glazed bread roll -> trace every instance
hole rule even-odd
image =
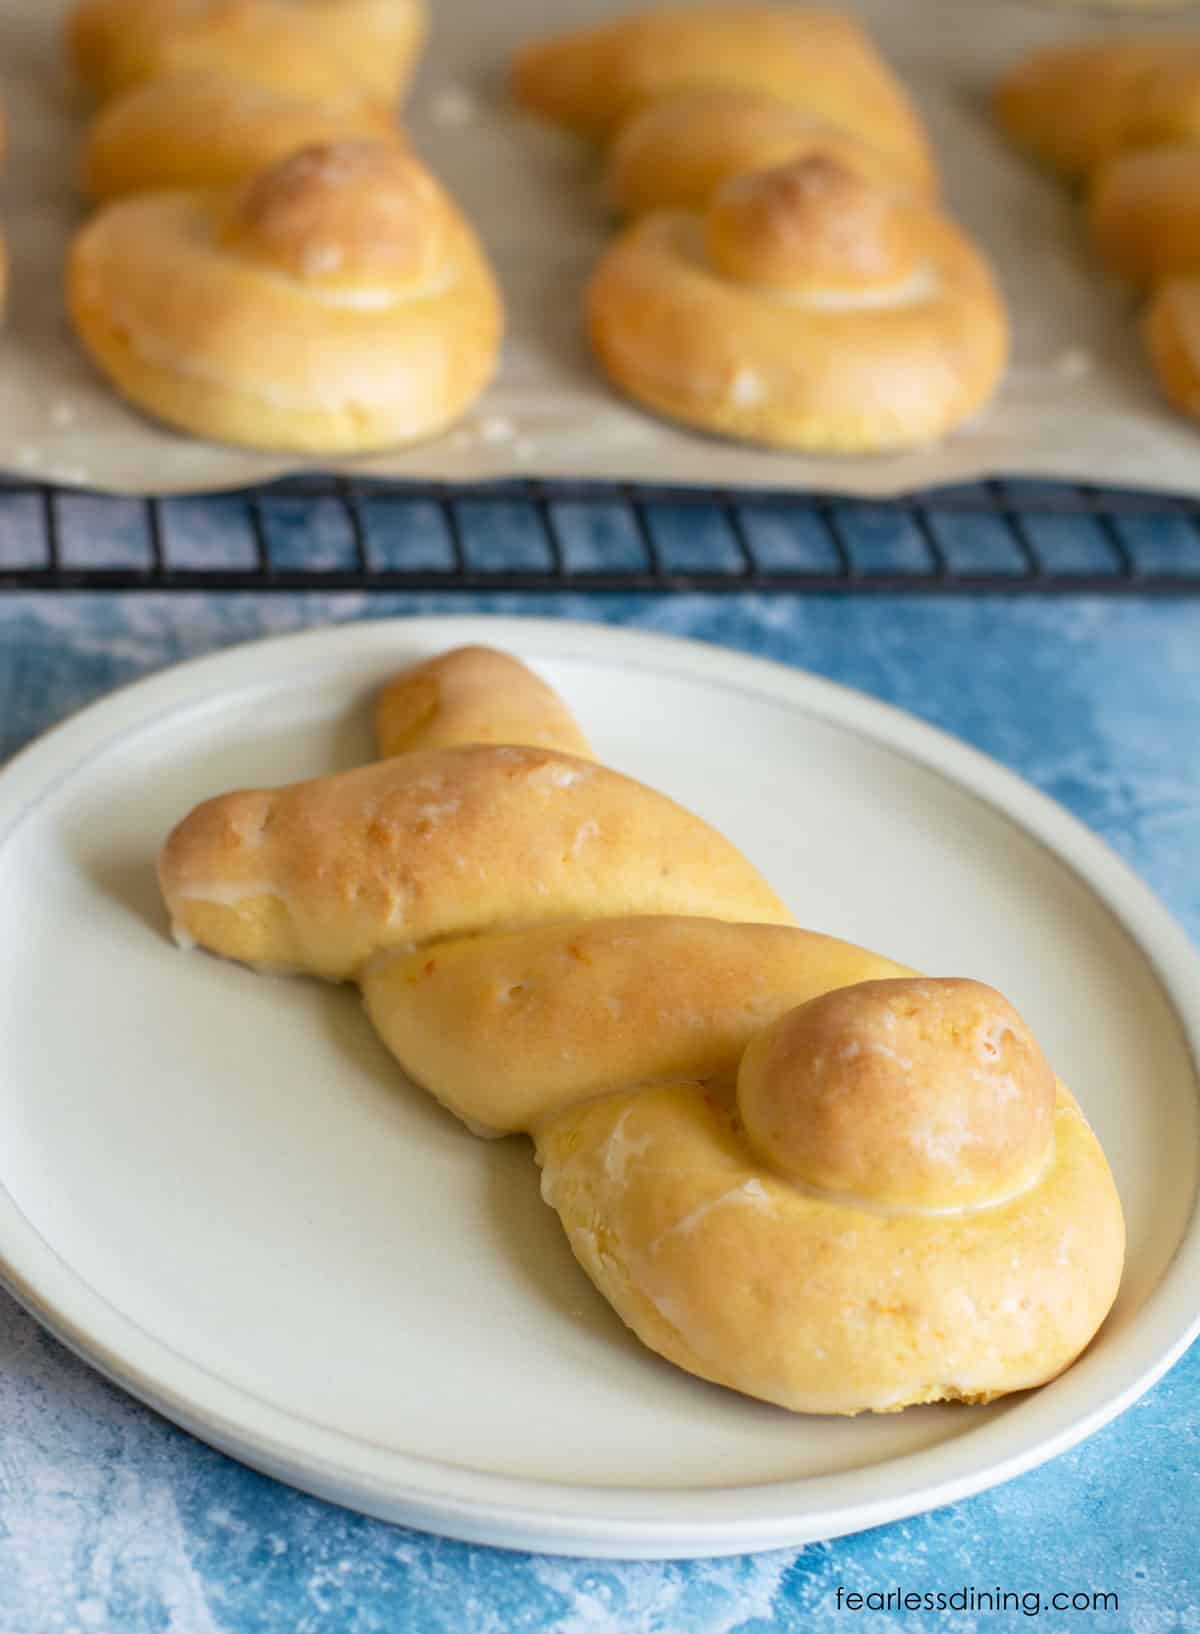
[[[496,366],[503,314],[493,275],[473,233],[453,203],[419,162],[393,144],[344,143],[305,149],[230,191],[165,191],[120,199],[97,212],[75,237],[68,268],[68,307],[83,344],[117,389],[134,403],[184,431],[226,442],[320,454],[373,450],[430,437],[455,420],[483,390]]]
[[[376,718],[384,760],[361,771],[280,790],[228,795],[202,805],[169,837],[159,874],[175,927],[218,953],[358,979],[378,1031],[408,1072],[479,1133],[532,1132],[545,1198],[558,1212],[578,1261],[648,1347],[696,1375],[795,1410],[849,1414],[935,1400],[983,1400],[1053,1378],[1090,1340],[1115,1296],[1124,1248],[1120,1205],[1099,1145],[1012,1006],[979,982],[920,980],[889,960],[788,924],[786,911],[729,843],[661,796],[562,750],[459,742],[459,733],[492,736],[502,721],[547,730],[545,684],[504,655],[465,648],[407,671],[384,690]],[[485,678],[498,705],[490,723],[479,704]],[[561,703],[554,729],[578,730]]]
[[[729,924],[710,918],[662,916],[584,920],[442,942],[433,948],[380,955],[363,969],[361,984],[370,1020],[408,1075],[477,1132],[504,1133],[529,1129],[549,1115],[617,1085],[699,1078],[713,1090],[730,1091],[741,1054],[757,1031],[789,1009],[835,986],[904,973],[904,967],[835,938],[779,924]]]
[[[598,266],[587,296],[590,336],[600,363],[618,387],[651,409],[700,429],[771,445],[823,452],[861,453],[904,448],[934,440],[984,405],[999,381],[1007,357],[1008,329],[1004,308],[982,257],[955,225],[931,206],[876,186],[832,158],[817,156],[729,181],[718,191],[704,216],[668,211],[646,217],[618,238]]]
[[[442,938],[585,917],[670,913],[787,924],[790,914],[749,863],[717,832],[655,791],[594,763],[564,753],[521,746],[476,745],[408,753],[347,773],[278,789],[242,791],[204,802],[173,831],[160,858],[159,880],[177,934],[222,955],[264,967],[302,970],[334,980],[354,979],[374,953]]]
[[[861,982],[814,998],[758,1034],[742,1059],[735,1107],[691,1082],[616,1090],[545,1118],[534,1133],[545,1198],[559,1212],[576,1258],[641,1341],[688,1372],[795,1411],[849,1415],[935,1401],[980,1402],[1046,1382],[1070,1364],[1093,1336],[1116,1296],[1125,1235],[1119,1201],[1100,1147],[1070,1093],[1056,1082],[1024,1023],[1000,995],[976,982],[906,979]]]
[[[100,202],[129,193],[174,188],[215,188],[236,182],[307,146],[357,140],[402,144],[403,138],[386,103],[352,88],[324,99],[298,96],[210,70],[148,81],[109,101],[93,121],[86,138],[82,166],[82,187],[89,197]]]
[[[649,105],[622,125],[606,160],[606,189],[615,207],[623,215],[636,216],[660,209],[702,210],[721,185],[732,177],[814,155],[832,158],[867,180],[932,199],[938,189],[928,153],[922,149],[896,153],[872,147],[869,122],[843,129],[830,125],[782,101],[739,89],[715,89],[680,93]]]
[[[516,744],[555,750],[588,759],[594,758],[588,740],[557,693],[521,662],[500,651],[482,646],[469,646],[453,650],[398,674],[378,695],[375,708],[375,734],[380,756],[387,757],[419,749],[439,749],[471,744]]]
[[[1200,146],[1170,145],[1122,153],[1100,168],[1093,177],[1087,201],[1088,227],[1097,249],[1112,270],[1139,289],[1148,289],[1170,278],[1200,275]]]
[[[721,89],[741,90],[786,103],[812,118],[857,133],[870,132],[871,145],[917,175],[929,168],[927,141],[912,105],[858,23],[839,12],[795,6],[699,5],[690,7],[666,6],[528,45],[518,54],[513,67],[514,93],[523,106],[542,117],[600,141],[609,141],[628,118],[655,102],[681,92]]]
[[[332,97],[356,83],[366,93],[390,101],[406,86],[424,40],[427,22],[425,0],[82,0],[69,15],[66,45],[77,74],[99,99],[105,99],[142,82],[181,73],[215,71],[302,97]]]
[[[1083,180],[1097,165],[1126,150],[1200,138],[1200,36],[1193,34],[1120,37],[1071,43],[1043,49],[1020,61],[998,86],[995,101],[997,117],[1009,135],[1043,165],[1070,180]]]

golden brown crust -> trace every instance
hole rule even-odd
[[[391,101],[408,83],[428,25],[424,0],[214,0],[81,0],[67,19],[67,48],[78,75],[101,100],[138,84],[177,73],[215,71],[303,97],[334,97],[356,83],[365,92]]]
[[[1159,288],[1147,309],[1143,322],[1143,334],[1149,357],[1165,397],[1177,411],[1191,418],[1200,420],[1200,280],[1180,278],[1168,281]]]
[[[1066,1090],[1058,1089],[1053,1142],[1047,1126],[1056,1086],[1025,1026],[999,995],[975,982],[929,982],[864,949],[798,929],[752,867],[720,836],[664,798],[592,762],[554,749],[426,746],[501,731],[578,731],[566,710],[526,668],[487,649],[465,648],[407,671],[381,697],[380,747],[400,752],[360,771],[277,790],[243,791],[204,803],[173,832],[160,859],[160,884],[177,929],[220,954],[360,981],[370,1017],[408,1072],[475,1128],[533,1132],[544,1185],[584,1269],[648,1346],[698,1375],[797,1410],[850,1413],[936,1399],[980,1399],[1040,1382],[1068,1364],[1102,1320],[1119,1280],[1123,1235],[1119,1203],[1099,1148]],[[828,1057],[853,1119],[838,1118],[821,1057]],[[863,1070],[871,1054],[892,1062],[884,1073]]]
[[[593,277],[588,296],[589,331],[598,359],[618,387],[657,412],[707,431],[772,445],[824,452],[872,452],[913,446],[936,439],[982,406],[995,389],[1008,356],[1006,313],[983,258],[959,229],[929,206],[883,194],[878,213],[894,243],[914,247],[917,270],[888,284],[887,268],[905,262],[879,250],[879,282],[849,293],[846,284],[862,277],[864,212],[840,212],[850,234],[843,244],[842,275],[823,289],[814,287],[793,234],[777,219],[772,236],[787,246],[785,255],[769,259],[773,271],[790,256],[799,268],[794,289],[723,276],[706,253],[702,218],[668,211],[641,219],[614,242]],[[816,264],[828,269],[837,234],[822,239]],[[790,169],[829,172],[831,161],[802,160]],[[763,244],[747,239],[747,272]],[[752,178],[739,178],[727,188],[753,189]],[[867,185],[854,177],[856,194]]]
[[[1067,1367],[1091,1339],[1115,1297],[1123,1260],[1124,1230],[1119,1201],[1101,1149],[1071,1095],[1058,1086],[1053,1157],[1034,1187],[1006,1203],[953,1215],[881,1213],[807,1193],[754,1160],[728,1106],[697,1083],[615,1093],[571,1108],[538,1128],[536,1139],[544,1196],[559,1212],[575,1255],[598,1288],[644,1344],[691,1373],[796,1411],[853,1414],[941,1400],[980,1401],[1043,1383]]]
[[[753,1036],[784,1012],[835,986],[903,974],[902,966],[845,942],[789,926],[723,923],[712,919],[661,916],[570,921],[564,924],[447,942],[426,950],[381,956],[361,977],[366,1008],[378,1032],[409,1075],[466,1122],[500,1132],[531,1129],[564,1107],[615,1086],[696,1077],[730,1094],[741,1054]]]
[[[348,773],[278,789],[235,792],[203,803],[172,832],[160,858],[159,879],[172,921],[182,934],[224,956],[273,967],[298,968],[336,980],[354,977],[381,950],[443,938],[578,917],[609,917],[632,913],[676,913],[787,924],[791,917],[754,869],[724,837],[662,795],[589,761],[533,748],[480,746],[401,755]]]
[[[98,211],[76,236],[68,269],[68,306],[82,342],[119,391],[141,407],[192,434],[253,446],[327,454],[380,448],[430,437],[457,418],[482,391],[496,366],[502,323],[499,294],[485,256],[461,213],[416,160],[393,145],[339,144],[304,151],[272,167],[235,194],[171,191],[124,198]]]
[[[1089,191],[1086,216],[1094,244],[1111,269],[1138,288],[1151,287],[1169,278],[1200,275],[1200,146],[1170,145],[1119,154],[1095,172]]]
[[[109,102],[93,120],[85,142],[82,165],[82,186],[90,198],[101,201],[134,192],[177,187],[213,188],[231,184],[306,146],[359,139],[403,144],[403,138],[386,103],[351,90],[327,99],[309,98],[256,85],[218,73],[200,71],[142,83]]]
[[[885,289],[911,279],[922,261],[919,222],[892,191],[879,187],[824,153],[815,153],[774,168],[733,177],[716,191],[705,214],[705,252],[709,264],[720,278],[761,289],[802,293]]]
[[[733,177],[815,154],[824,154],[871,181],[933,199],[938,187],[927,149],[895,153],[873,147],[870,126],[838,128],[782,101],[735,88],[685,92],[653,103],[623,123],[606,159],[606,190],[618,212],[632,217],[661,209],[701,210],[722,184]]]
[[[999,84],[995,94],[995,113],[1008,135],[1042,164],[1067,178],[1080,181],[1102,162],[1125,150],[1200,137],[1200,37],[1195,34],[1120,36],[1043,48],[1018,62]]]
[[[775,1172],[817,1191],[887,1209],[950,1210],[996,1202],[1027,1188],[1048,1159],[1055,1095],[1055,1079],[1028,1027],[1009,1003],[992,988],[970,980],[909,977],[867,981],[824,993],[784,1015],[750,1040],[739,1070],[737,1104],[750,1146]]]
[[[855,132],[870,130],[874,147],[916,167],[929,164],[926,138],[905,92],[876,53],[867,35],[853,19],[835,11],[793,6],[718,6],[665,6],[526,46],[513,63],[513,86],[519,102],[540,116],[601,141],[611,139],[626,119],[652,103],[684,91],[725,88],[746,90],[783,102],[825,122]]]
[[[518,744],[555,750],[593,759],[589,743],[559,695],[519,660],[497,649],[481,646],[460,647],[401,672],[380,691],[375,706],[375,733],[379,754],[385,757],[421,749],[446,748],[469,744]]]

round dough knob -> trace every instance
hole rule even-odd
[[[867,982],[832,991],[786,1014],[756,1038],[742,1057],[737,1102],[749,1142],[779,1173],[819,1191],[897,1211],[954,1210],[1000,1202],[1034,1180],[1049,1154],[1056,1089],[1055,1077],[1026,1024],[1002,995],[984,984],[964,979],[901,979]]]
[[[447,206],[436,183],[423,167],[400,149],[382,144],[350,141],[309,146],[262,171],[238,191],[218,235],[224,247],[306,283],[333,289],[372,284],[423,285],[435,275],[441,256]]]
[[[708,256],[717,272],[737,282],[800,291],[808,289],[856,291],[905,282],[917,271],[919,259],[907,212],[898,207],[898,196],[872,182],[830,153],[811,153],[780,166],[731,179],[718,189],[707,212],[705,233]]]

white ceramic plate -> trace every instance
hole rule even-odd
[[[0,774],[0,1263],[8,1286],[60,1337],[121,1384],[221,1449],[305,1489],[381,1516],[487,1543],[573,1553],[643,1557],[730,1553],[832,1536],[944,1503],[1009,1477],[1068,1447],[1133,1401],[1192,1336],[1200,1244],[1196,1219],[1200,971],[1185,938],[1127,868],[1065,812],[977,753],[882,705],[782,667],[667,638],[563,623],[463,619],[349,626],[262,644],[194,662],[105,699],[34,745]],[[937,973],[986,977],[1018,1002],[1098,1129],[1115,1170],[1129,1225],[1129,1264],[1116,1310],[1083,1360],[1051,1386],[986,1408],[938,1407],[849,1422],[798,1418],[691,1379],[641,1349],[585,1281],[540,1195],[527,1141],[479,1142],[398,1076],[351,993],[299,980],[267,980],[168,942],[151,866],[162,836],[194,801],[232,785],[290,780],[368,758],[367,697],[397,665],[464,641],[485,639],[527,657],[563,691],[606,760],[665,789],[725,829],[769,874],[805,921]]]

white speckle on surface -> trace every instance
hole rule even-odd
[[[591,774],[589,768],[572,766],[559,762],[550,762],[535,766],[530,770],[527,781],[533,787],[547,786],[558,789],[568,789],[586,780]]]
[[[478,99],[462,85],[447,85],[434,92],[429,99],[428,108],[429,116],[434,123],[443,127],[460,127],[472,122],[479,116]]]
[[[325,242],[314,245],[305,252],[303,259],[303,273],[305,277],[319,277],[336,271],[342,265],[343,253],[341,246],[335,242]]]
[[[604,1160],[604,1169],[607,1180],[619,1185],[625,1182],[630,1158],[643,1156],[653,1143],[648,1135],[634,1140],[625,1135],[625,1126],[631,1113],[627,1110],[621,1116],[611,1133],[606,1144]]]
[[[439,803],[428,803],[417,808],[417,816],[427,833],[438,826],[444,817],[451,816],[460,811],[461,801],[456,798]]]
[[[891,1060],[905,1073],[911,1072],[913,1065],[911,1058],[903,1056],[889,1046],[875,1042],[870,1042],[867,1046],[869,1053]]]
[[[480,437],[487,444],[493,445],[510,441],[514,438],[516,429],[512,421],[505,416],[490,416],[481,421],[479,431]]]
[[[762,1213],[773,1213],[772,1200],[759,1180],[753,1178],[737,1187],[733,1187],[681,1217],[659,1235],[650,1245],[649,1251],[653,1253],[661,1242],[677,1234],[687,1235],[715,1210],[732,1205],[748,1206]]]
[[[77,417],[77,412],[75,406],[70,400],[64,398],[55,400],[52,404],[50,410],[50,419],[53,426],[60,428],[64,428],[73,424]]]
[[[765,385],[761,375],[747,367],[737,370],[732,383],[731,394],[733,403],[740,407],[752,407],[762,402],[765,396]]]
[[[1085,378],[1093,372],[1094,361],[1090,352],[1082,348],[1067,348],[1055,358],[1053,365],[1054,372],[1065,381],[1073,381]]]
[[[600,832],[599,825],[595,819],[589,818],[579,826],[569,851],[569,855],[573,858],[577,858],[589,841],[598,836]]]
[[[17,464],[23,468],[29,468],[38,463],[41,457],[40,451],[31,444],[20,444],[16,451]]]

